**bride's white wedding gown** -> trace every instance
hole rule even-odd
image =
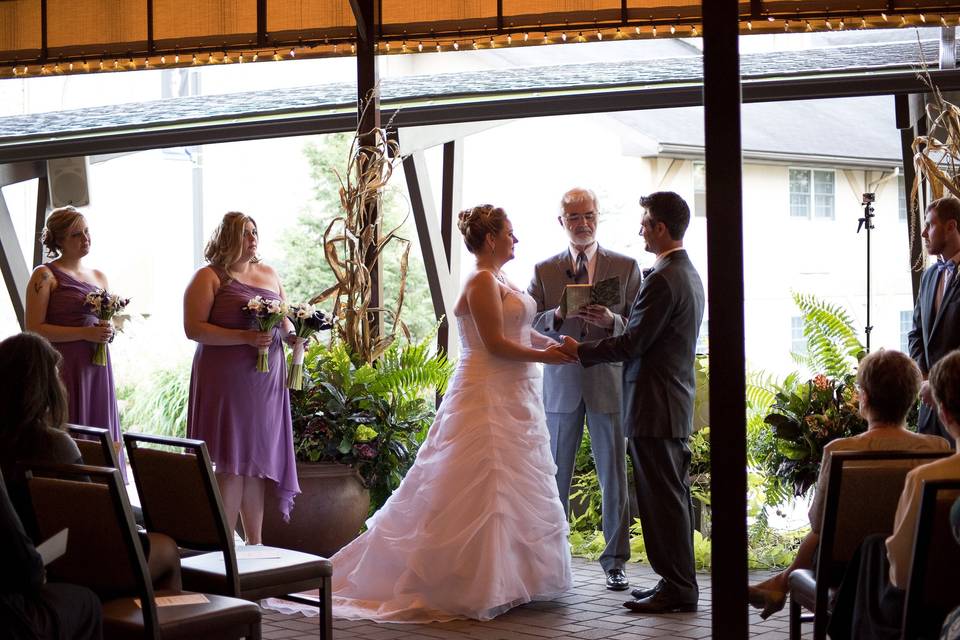
[[[396,622],[427,622],[469,618],[487,620],[519,604],[560,594],[570,587],[571,576],[568,527],[558,493],[541,396],[541,374],[536,364],[510,361],[491,355],[484,347],[471,315],[457,317],[462,349],[459,363],[428,435],[406,477],[384,506],[367,522],[368,530],[333,556],[333,612],[335,617]],[[536,303],[527,294],[502,288],[504,335],[529,347]]]

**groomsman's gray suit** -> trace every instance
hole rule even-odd
[[[925,377],[936,362],[951,351],[960,347],[960,273],[953,273],[946,287],[939,309],[934,313],[934,306],[937,289],[941,278],[947,275],[947,269],[938,265],[933,265],[923,273],[914,312],[912,328],[908,335],[908,340],[910,356],[915,360]],[[918,432],[942,436],[953,444],[954,439],[939,421],[937,413],[925,404],[921,404],[918,425]],[[957,271],[955,266],[950,271]]]
[[[659,258],[644,280],[630,311],[626,328],[618,336],[579,345],[578,354],[583,367],[613,362],[623,362],[624,397],[623,412],[633,461],[635,485],[645,546],[651,566],[663,580],[661,595],[681,603],[696,603],[698,594],[692,540],[691,503],[688,474],[691,456],[687,441],[692,432],[693,409],[695,393],[695,366],[696,345],[705,302],[702,283],[685,250],[679,249]]]
[[[630,555],[625,455],[626,444],[621,417],[621,363],[612,363],[587,370],[578,364],[544,365],[543,396],[554,459],[558,467],[557,476],[558,489],[565,511],[569,516],[569,496],[576,455],[581,440],[585,418],[589,431],[594,459],[602,491],[602,525],[606,546],[599,561],[604,570],[622,569]],[[555,313],[565,286],[575,282],[575,272],[569,249],[537,265],[528,292],[536,300],[538,312],[533,327],[541,333],[559,341],[566,334],[579,341],[600,339],[622,333],[626,323],[625,316],[640,286],[640,271],[635,259],[598,247],[593,278],[593,283],[616,276],[620,278],[622,303],[612,308],[615,324],[610,331],[578,319],[567,318],[557,327]]]

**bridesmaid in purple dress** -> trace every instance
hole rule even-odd
[[[120,443],[120,424],[110,355],[107,351],[107,367],[94,365],[93,357],[96,344],[109,342],[114,337],[114,327],[109,323],[100,327],[98,319],[84,303],[86,295],[98,288],[108,289],[107,277],[100,271],[86,266],[82,260],[90,252],[91,238],[84,216],[72,207],[62,207],[51,212],[40,238],[48,256],[54,260],[35,269],[28,284],[26,300],[26,329],[46,337],[62,355],[61,376],[68,395],[68,422],[109,429],[115,442]],[[120,469],[126,477],[124,464]]]
[[[184,326],[187,337],[198,342],[192,369],[188,415],[188,437],[205,440],[214,464],[228,525],[234,528],[239,513],[248,544],[260,544],[266,483],[274,484],[285,520],[289,517],[295,495],[299,493],[293,448],[289,397],[286,387],[286,369],[279,324],[272,332],[259,332],[252,318],[243,311],[248,299],[258,295],[266,298],[285,299],[277,272],[257,258],[258,235],[255,220],[241,213],[229,212],[215,230],[204,251],[208,265],[198,270],[187,288],[184,300]],[[256,371],[258,347],[269,347],[269,373]],[[292,330],[290,321],[283,320],[284,334]]]

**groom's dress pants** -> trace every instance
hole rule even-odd
[[[602,492],[602,525],[606,546],[598,561],[605,571],[623,567],[630,557],[629,526],[626,473],[626,440],[624,436],[620,414],[597,413],[588,411],[582,399],[577,408],[569,413],[546,413],[553,457],[558,469],[556,477],[558,490],[565,513],[569,519],[569,498],[577,451],[580,445],[585,421],[589,432],[593,456]]]

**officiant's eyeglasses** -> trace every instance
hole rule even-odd
[[[581,222],[591,223],[596,221],[598,217],[597,212],[588,212],[581,214],[571,214],[573,215],[563,214],[562,217],[567,223],[574,224],[578,224]]]

